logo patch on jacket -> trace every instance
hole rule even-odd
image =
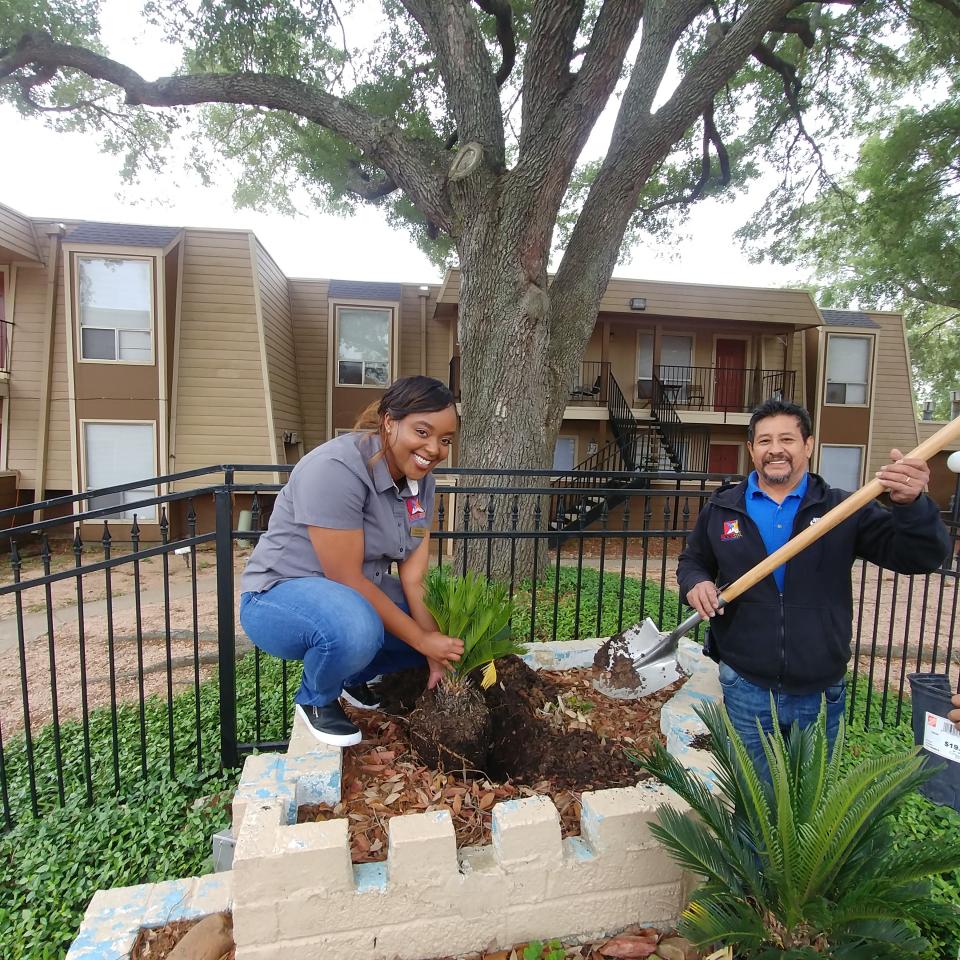
[[[405,499],[406,508],[409,522],[413,522],[425,518],[425,511],[420,501],[419,497],[410,497]]]
[[[741,538],[742,536],[739,525],[739,520],[725,520],[723,524],[722,532],[720,537],[721,541],[728,541]]]

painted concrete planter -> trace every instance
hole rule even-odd
[[[649,833],[649,825],[661,803],[687,809],[677,796],[658,783],[591,792],[582,795],[581,837],[561,839],[559,814],[549,797],[505,801],[493,807],[493,843],[487,846],[456,849],[452,820],[445,810],[390,818],[387,862],[355,865],[351,862],[346,819],[296,825],[296,808],[300,803],[337,802],[340,796],[340,752],[313,749],[316,743],[305,729],[295,725],[288,753],[248,757],[233,803],[236,842],[233,870],[205,877],[98,892],[92,900],[67,960],[115,960],[129,951],[138,928],[232,909],[237,960],[312,960],[319,955],[350,956],[358,960],[410,960],[501,948],[529,939],[602,936],[634,923],[663,927],[673,925],[688,895],[692,879],[679,870]],[[710,755],[689,745],[705,729],[693,712],[694,704],[720,696],[715,666],[694,643],[682,642],[679,661],[691,678],[662,709],[661,724],[669,750],[711,782]],[[589,665],[601,640],[537,645],[526,658],[532,667],[560,669]]]

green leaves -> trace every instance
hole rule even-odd
[[[913,797],[915,789],[927,776],[916,748],[887,751],[851,764],[845,763],[843,734],[828,760],[825,709],[815,724],[803,731],[795,726],[785,739],[776,724],[765,744],[770,780],[760,777],[722,706],[715,703],[696,708],[712,736],[718,797],[711,795],[697,777],[659,747],[640,764],[686,800],[699,818],[683,817],[671,808],[663,808],[652,831],[682,866],[706,877],[681,919],[680,932],[699,945],[735,945],[742,957],[881,957],[930,956],[930,941],[918,934],[916,925],[957,921],[956,905],[931,902],[931,875],[960,868],[960,838],[954,833],[892,847],[888,819]]]
[[[449,575],[439,568],[432,568],[426,578],[424,602],[436,621],[440,632],[462,639],[465,651],[454,672],[456,677],[462,679],[478,668],[507,655],[524,653],[527,649],[512,637],[510,623],[514,610],[505,588],[471,571],[462,577]]]

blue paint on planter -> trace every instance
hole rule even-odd
[[[387,885],[387,877],[386,864],[381,862],[354,865],[354,877],[357,894],[378,892],[382,893],[386,891]]]

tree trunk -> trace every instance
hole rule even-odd
[[[537,252],[503,243],[506,234],[529,237],[529,226],[523,214],[516,214],[513,224],[475,222],[460,246],[462,273],[458,318],[462,379],[461,466],[470,468],[547,469],[552,465],[554,447],[567,396],[567,386],[587,341],[572,344],[558,361],[555,343],[551,350],[549,314],[551,308],[545,267],[548,244]],[[544,572],[552,502],[549,493],[489,494],[481,492],[462,496],[458,505],[457,528],[473,531],[494,530],[508,534],[497,538],[480,538],[466,541],[468,567],[506,581]],[[481,475],[461,478],[461,485],[477,488],[548,489],[551,485],[549,476],[530,477]],[[535,272],[524,268],[524,259],[545,265]],[[508,536],[513,529],[528,535],[520,539]]]

